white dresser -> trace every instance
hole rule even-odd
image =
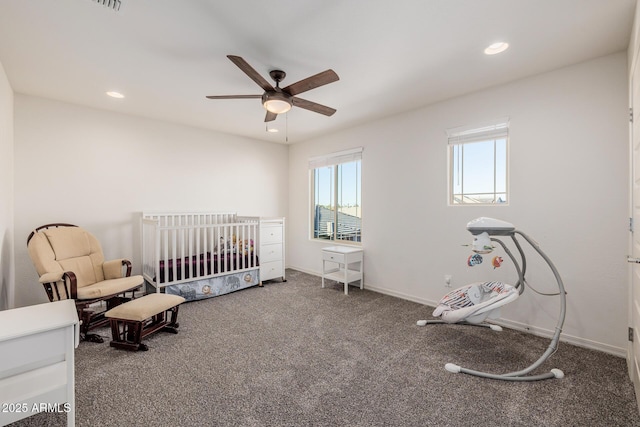
[[[258,247],[259,247],[260,277],[261,286],[263,281],[279,278],[286,282],[285,269],[285,217],[278,218],[260,218],[260,229]]]
[[[79,342],[79,323],[74,300],[58,301],[9,310],[0,311],[0,353],[0,425],[5,425],[42,411],[53,411],[66,413],[68,426],[75,426],[75,385],[74,352]]]

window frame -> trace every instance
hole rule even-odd
[[[362,246],[362,200],[362,147],[357,148],[315,157],[309,159],[309,205],[310,209],[309,214],[309,239],[312,241],[344,245],[351,245]],[[355,181],[360,183],[360,203],[359,207],[360,217],[360,224],[358,240],[341,240],[336,238],[338,226],[336,225],[333,235],[329,238],[320,238],[315,236],[316,194],[316,186],[315,171],[320,168],[325,167],[332,167],[332,172],[331,205],[333,209],[333,224],[338,224],[338,215],[340,214],[338,202],[340,193],[339,188],[341,183],[339,167],[341,164],[360,162],[358,169],[360,169]]]
[[[447,194],[449,206],[509,206],[511,198],[509,180],[509,148],[510,144],[508,119],[501,119],[480,125],[459,127],[447,130],[448,137],[447,148],[448,163],[447,174],[448,190]],[[480,192],[465,192],[463,187],[460,193],[455,193],[455,167],[454,162],[456,158],[454,151],[457,147],[463,151],[465,145],[469,144],[493,142],[493,162],[491,166],[493,170],[493,180],[492,191]],[[498,149],[496,143],[504,139],[504,191],[498,191],[497,177],[498,173],[498,166],[500,162],[497,158]],[[493,202],[464,202],[466,195],[493,195]],[[506,202],[497,202],[499,194],[505,194]],[[458,169],[464,171],[464,159],[462,155]]]

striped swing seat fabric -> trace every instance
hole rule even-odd
[[[517,298],[518,294],[517,290],[513,286],[500,282],[494,281],[474,283],[454,290],[445,295],[440,301],[433,313],[433,317],[440,317],[445,321],[449,323],[454,323],[464,321],[475,323],[482,321],[489,316],[489,312]],[[474,317],[483,313],[488,313],[480,319]]]

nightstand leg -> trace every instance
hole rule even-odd
[[[347,277],[348,273],[348,265],[346,262],[344,265],[344,291],[345,295],[348,295],[348,281]]]

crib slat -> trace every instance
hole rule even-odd
[[[245,263],[245,244],[246,232],[245,234],[246,228],[246,224],[243,224],[241,230],[241,250],[240,248],[241,254],[241,267],[239,267],[243,269],[246,268]]]
[[[177,229],[173,228],[171,235],[171,253],[168,255],[171,257],[173,265],[172,272],[170,280],[172,281],[177,280],[181,280],[177,276],[177,251],[176,247],[177,233]]]

